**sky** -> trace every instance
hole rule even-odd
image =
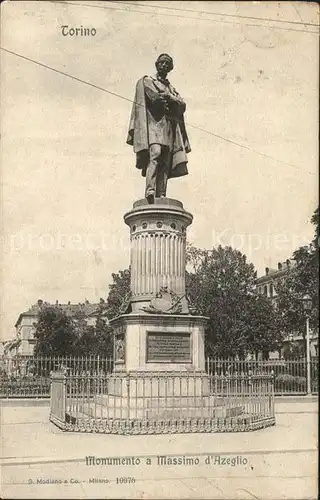
[[[3,339],[12,338],[17,317],[40,298],[49,302],[94,302],[107,295],[112,273],[128,267],[130,256],[129,231],[123,220],[124,213],[130,210],[134,201],[144,196],[144,181],[136,167],[132,148],[125,143],[136,81],[145,74],[155,74],[154,62],[160,53],[167,52],[173,57],[175,67],[168,77],[187,103],[185,118],[192,151],[189,155],[189,176],[169,181],[167,197],[179,199],[195,218],[188,230],[188,241],[201,248],[230,245],[243,252],[261,275],[266,266],[275,267],[302,244],[307,244],[313,234],[310,218],[317,205],[318,151],[318,27],[318,5],[310,2],[139,2],[134,5],[124,2],[26,2],[10,1],[1,5],[1,47],[53,68],[56,72],[1,50],[1,207],[2,211],[1,298],[1,334]],[[95,29],[95,36],[63,36],[61,26]],[[119,95],[124,99],[62,75],[60,71]]]

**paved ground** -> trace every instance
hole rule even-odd
[[[2,474],[1,497],[6,499],[17,498],[36,499],[59,498],[151,498],[264,499],[268,500],[317,498],[317,403],[310,400],[285,402],[281,400],[276,403],[277,426],[252,433],[133,436],[64,433],[48,422],[48,407],[3,407],[2,412]],[[134,457],[141,460],[139,465],[86,465],[86,456],[105,457]],[[193,458],[193,465],[159,465],[157,456],[165,456],[172,458]]]

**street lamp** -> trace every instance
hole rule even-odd
[[[310,353],[310,333],[309,322],[310,312],[312,308],[312,298],[307,293],[302,299],[303,307],[306,317],[306,350],[307,372],[307,394],[311,396],[311,376]]]

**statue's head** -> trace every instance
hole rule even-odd
[[[161,54],[160,54],[156,61],[155,65],[157,70],[160,75],[165,75],[170,72],[173,68],[174,67],[173,62],[173,60],[171,56],[165,53]]]

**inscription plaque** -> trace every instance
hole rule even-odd
[[[173,333],[151,332],[147,332],[147,361],[164,362],[191,362],[191,338],[190,333]]]

